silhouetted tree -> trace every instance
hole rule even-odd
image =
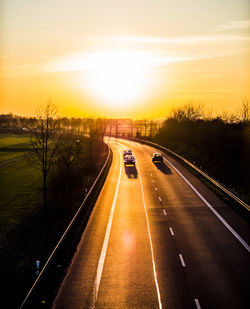
[[[147,134],[147,131],[149,123],[150,122],[146,119],[143,119],[142,122],[142,124],[144,128],[144,135],[146,138]]]
[[[117,119],[115,121],[115,135],[118,136],[119,127],[119,123]]]
[[[156,134],[157,128],[157,122],[152,120],[150,120],[149,125],[149,137],[151,138]]]
[[[37,111],[37,117],[32,129],[31,146],[31,151],[27,152],[27,157],[35,167],[41,170],[43,175],[43,204],[45,208],[47,205],[47,177],[49,172],[57,159],[57,152],[59,145],[61,141],[60,137],[56,135],[57,125],[54,119],[57,113],[55,105],[49,100],[46,104],[39,107]]]
[[[250,118],[250,105],[247,99],[243,99],[242,102],[242,104],[240,108],[239,117],[241,122],[245,123],[249,122]]]
[[[69,176],[70,170],[71,169],[73,164],[76,163],[83,148],[82,147],[81,142],[81,138],[75,134],[69,131],[65,131],[60,137],[60,142],[58,146],[57,154],[57,158],[59,163],[64,170],[66,170],[67,176]]]
[[[202,119],[204,113],[203,112],[203,106],[199,104],[197,105],[191,103],[184,105],[184,106],[173,109],[171,116],[171,118],[175,119],[179,122],[184,121],[198,121],[196,120]]]
[[[106,132],[109,121],[107,119],[103,118],[100,118],[96,119],[96,127],[102,142],[103,142],[103,139]]]
[[[140,137],[142,136],[143,122],[142,120],[135,120],[136,135],[136,137]]]
[[[186,106],[175,110],[170,117],[165,120],[156,135],[155,141],[169,148],[193,162],[199,167],[202,166],[202,169],[215,178],[229,187],[238,190],[244,196],[249,199],[250,163],[249,159],[250,151],[250,126],[247,120],[247,103],[242,108],[241,119],[232,114],[224,114],[223,120],[220,116],[216,118],[206,117],[201,112],[200,108],[186,108]]]
[[[113,135],[112,134],[113,121],[111,118],[109,121],[109,136]]]

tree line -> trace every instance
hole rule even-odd
[[[250,201],[250,194],[249,190],[250,176],[250,108],[248,101],[244,100],[237,113],[229,115],[223,114],[214,118],[206,114],[203,106],[199,105],[190,104],[174,109],[171,114],[163,123],[153,139],[156,142],[174,151],[183,156],[244,199],[248,204]]]
[[[125,119],[115,119],[99,117],[93,118],[95,117],[73,118],[56,116],[53,119],[58,131],[68,131],[85,134],[87,136],[94,133],[93,131],[103,137],[105,135],[138,137],[143,136],[154,136],[159,128],[162,121],[157,120],[139,119],[141,120]],[[37,117],[23,117],[15,115],[10,113],[0,115],[0,132],[5,132],[22,133],[31,132],[37,123]]]

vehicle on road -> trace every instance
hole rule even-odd
[[[161,153],[154,153],[152,157],[152,162],[154,163],[158,163],[156,162],[160,163],[163,163],[163,157]]]
[[[127,155],[132,155],[132,150],[131,149],[127,149],[123,151],[123,157],[125,157]]]
[[[125,168],[127,166],[135,166],[135,162],[136,160],[134,156],[132,155],[125,155],[124,158],[124,164]]]

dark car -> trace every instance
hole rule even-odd
[[[155,163],[160,162],[158,163],[163,163],[163,157],[161,153],[154,153],[152,157],[152,162]]]
[[[124,163],[125,167],[128,166],[135,166],[135,162],[136,160],[134,156],[132,155],[125,155],[124,158]]]
[[[132,155],[132,150],[131,149],[127,149],[123,151],[123,157],[125,157],[127,155]]]

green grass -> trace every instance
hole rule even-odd
[[[29,147],[30,138],[29,135],[25,135],[11,134],[0,133],[0,148],[20,148]]]
[[[20,160],[23,156],[23,153],[18,152],[14,152],[2,151],[0,149],[0,167],[1,165],[1,164],[6,162],[7,164],[7,161],[19,158]]]
[[[42,177],[40,171],[33,168],[29,164],[23,157],[24,151],[21,149],[29,147],[29,137],[26,135],[0,134],[0,193],[1,191],[0,206],[0,227],[6,226],[18,222],[21,218],[29,209],[35,205],[39,198],[39,189],[41,186],[41,181]],[[1,152],[1,148],[5,149]],[[9,148],[13,151],[8,151]],[[8,164],[4,165],[6,161]]]

